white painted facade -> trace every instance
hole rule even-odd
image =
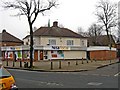
[[[53,59],[82,59],[82,58],[86,59],[87,55],[86,53],[87,51],[87,39],[85,38],[76,38],[72,37],[74,38],[68,37],[58,37],[42,36],[34,36],[33,38],[34,42],[35,50],[38,50],[38,60],[40,60],[40,51],[42,50],[44,51],[43,53],[44,55],[42,56],[47,56],[47,60]],[[56,57],[52,57],[52,55],[51,51],[52,53],[54,50],[54,53],[53,54],[59,52],[57,51],[62,51],[62,52],[64,55],[64,57],[62,57],[57,54],[57,58]],[[29,46],[30,42],[29,37],[28,37],[24,39],[24,43],[26,46],[26,42]],[[67,47],[67,49],[64,48],[60,49],[55,48],[57,49],[50,48],[52,47],[60,47],[58,48],[62,47]],[[51,40],[55,41],[55,43],[53,44],[50,43],[50,39]],[[67,45],[69,44],[66,42],[70,41],[68,42],[72,41],[71,45]],[[40,48],[40,47],[44,47],[41,49]],[[46,52],[47,54],[47,55],[45,54]],[[45,57],[44,60],[46,60]]]
[[[87,47],[87,39],[85,38],[76,38],[62,37],[57,37],[43,36],[39,36],[37,37],[35,36],[33,37],[34,45],[39,45],[43,46],[50,45],[49,40],[55,40],[56,41],[56,45],[67,46],[67,40],[72,40],[73,41],[73,45],[71,46],[78,46],[83,47]],[[28,37],[23,40],[24,41],[24,45],[30,45],[30,38]]]

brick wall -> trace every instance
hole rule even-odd
[[[117,52],[116,51],[112,51],[103,50],[99,51],[90,51],[90,59],[102,60],[106,60],[115,59],[117,58]]]

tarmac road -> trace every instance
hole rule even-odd
[[[120,63],[116,63],[116,64],[111,65],[98,69],[90,71],[78,72],[43,72],[31,71],[15,69],[9,69],[9,70],[13,75],[15,78],[17,84],[19,88],[27,88],[25,89],[32,88],[38,88],[36,89],[43,88],[89,88],[88,90],[91,88],[99,88],[101,89],[96,89],[99,90],[104,90],[102,89],[101,88],[112,88],[108,90],[114,90],[113,88],[119,88],[118,87],[118,81],[119,73],[118,64]],[[119,89],[115,89],[117,90]]]

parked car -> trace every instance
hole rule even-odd
[[[0,66],[0,90],[18,90],[18,89],[15,83],[14,77],[9,73],[7,69],[5,69],[1,64]]]

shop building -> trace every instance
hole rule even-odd
[[[34,46],[34,51],[33,53],[34,61],[45,60],[51,60],[60,59],[58,60],[63,59],[67,60],[66,59],[68,60],[69,59],[75,60],[73,59],[86,59],[86,49],[85,47],[83,48],[76,46]],[[11,46],[13,47],[2,47],[3,57],[4,57],[3,60],[7,60],[5,59],[10,60],[29,60],[30,58],[29,46],[13,46],[15,47]],[[15,57],[16,54],[16,59]]]
[[[33,35],[34,45],[34,49],[33,56],[35,61],[42,60],[46,60],[63,59],[83,59],[81,58],[86,59],[87,55],[87,38],[84,37],[74,32],[73,31],[66,28],[62,28],[58,26],[58,22],[57,21],[53,22],[53,27],[41,27],[35,31],[34,31]],[[16,46],[2,47],[1,49],[3,53],[2,55],[4,58],[2,59],[7,59],[5,58],[12,60],[16,59],[17,60],[28,60],[30,59],[29,48],[30,50],[29,44],[30,46],[30,34],[23,39],[24,45],[20,46]]]

